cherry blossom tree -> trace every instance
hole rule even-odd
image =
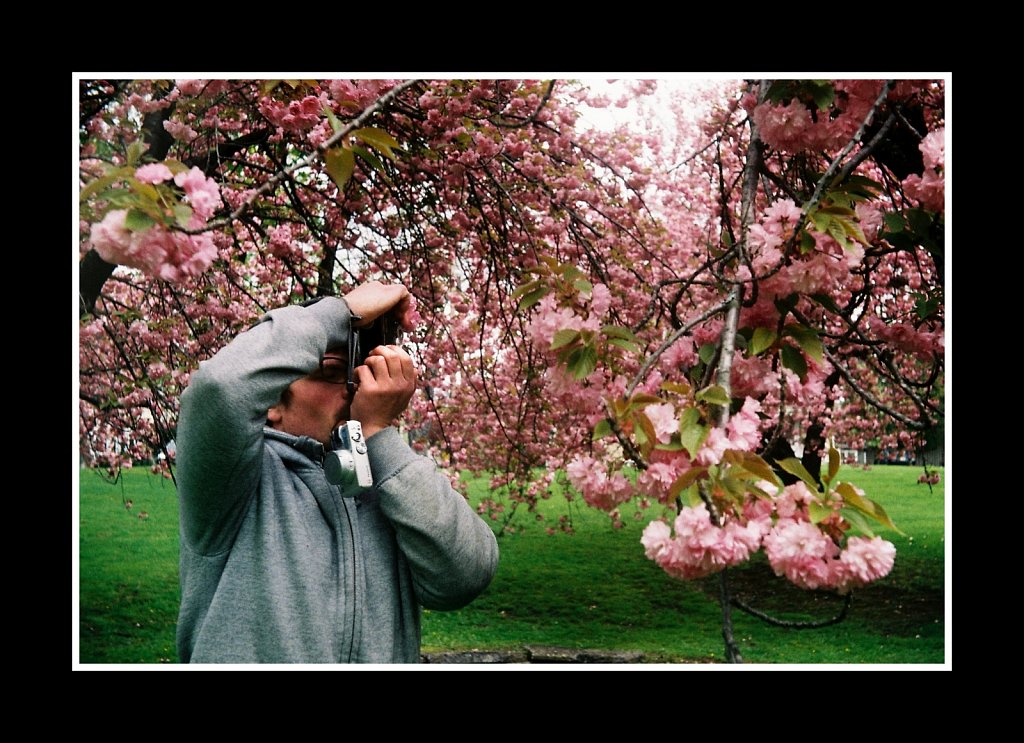
[[[643,105],[659,86],[652,80],[627,83],[619,101],[572,82],[531,80],[435,81],[357,80],[81,80],[80,430],[84,461],[113,471],[165,449],[174,436],[178,397],[194,367],[273,306],[344,291],[369,278],[404,282],[417,298],[422,320],[414,337],[425,386],[406,422],[452,471],[490,472],[495,496],[480,507],[507,531],[516,529],[515,515],[560,491],[603,509],[621,526],[620,505],[633,500],[654,513],[642,540],[649,559],[682,580],[719,573],[728,658],[740,659],[731,631],[727,570],[763,548],[776,573],[807,589],[826,588],[845,594],[890,572],[896,550],[872,531],[876,522],[892,525],[884,511],[852,483],[839,480],[838,454],[826,443],[834,437],[852,445],[873,440],[919,448],[943,418],[944,86],[940,80],[733,81],[672,98],[673,122],[666,128]],[[580,126],[580,110],[634,101],[643,125],[600,132]],[[568,517],[548,530],[573,531]]]

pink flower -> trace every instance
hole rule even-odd
[[[102,221],[92,225],[90,232],[90,241],[93,247],[102,258],[109,263],[118,264],[122,262],[120,259],[127,251],[131,238],[131,233],[125,226],[127,210],[113,210],[108,212]]]
[[[765,210],[765,226],[771,231],[781,234],[796,225],[802,213],[801,209],[790,199],[780,199]]]
[[[135,177],[140,182],[152,184],[157,184],[172,178],[173,174],[165,164],[161,163],[155,163],[142,166],[136,170]]]
[[[179,80],[175,80],[178,89],[183,95],[194,96],[199,94],[208,81],[204,79],[183,79]]]
[[[667,443],[670,441],[672,434],[679,430],[679,422],[676,416],[676,411],[675,406],[669,403],[657,405],[649,405],[644,409],[644,413],[653,425],[657,438],[660,443]]]
[[[924,162],[926,169],[940,170],[944,169],[944,154],[945,146],[944,127],[931,132],[925,136],[919,146]]]
[[[728,436],[721,428],[715,427],[709,433],[696,457],[697,463],[706,466],[714,465],[719,463],[725,451],[730,448],[730,442]]]
[[[944,179],[942,175],[936,174],[934,170],[926,168],[923,177],[915,174],[909,175],[902,183],[907,194],[918,200],[928,209],[938,212],[944,210]]]
[[[740,411],[729,420],[727,427],[730,442],[733,448],[745,451],[752,451],[758,448],[761,440],[760,431],[760,419],[757,414],[761,409],[760,403],[753,399],[748,397]]]
[[[653,462],[648,465],[648,468],[640,472],[637,478],[637,488],[640,492],[655,498],[662,503],[668,503],[671,487],[681,472],[677,471],[677,467],[668,462]]]
[[[606,285],[598,283],[593,286],[590,307],[590,314],[599,318],[603,317],[609,309],[612,299],[610,291]]]
[[[753,111],[752,118],[760,130],[761,138],[774,149],[801,149],[803,136],[813,126],[808,109],[798,101],[794,99],[786,106],[764,103],[757,106]]]
[[[644,547],[646,556],[650,559],[655,560],[664,552],[671,540],[671,529],[664,521],[652,521],[645,528],[641,539],[641,543]]]
[[[870,539],[863,537],[849,537],[846,548],[839,557],[844,569],[845,579],[842,592],[851,588],[860,586],[887,576],[893,567],[896,551],[893,544],[878,537]]]
[[[809,589],[835,586],[839,581],[838,547],[812,523],[805,521],[785,521],[780,523],[765,536],[763,541],[765,552],[776,575],[784,575],[796,585]]]
[[[648,525],[641,540],[645,547],[645,554],[671,575],[684,580],[702,577],[747,560],[752,552],[760,547],[762,537],[767,529],[767,523],[751,522],[745,525],[735,521],[728,521],[724,527],[718,527],[711,523],[710,516],[705,505],[701,504],[695,508],[687,507],[681,510],[674,523],[675,537],[671,539],[667,526],[658,521]]]
[[[175,184],[184,189],[195,214],[203,220],[209,219],[220,205],[220,197],[219,188],[213,178],[207,178],[198,167],[193,167],[190,171],[177,174],[174,178]]]
[[[883,216],[880,210],[871,204],[862,203],[857,205],[855,209],[861,229],[866,239],[871,242],[876,238],[883,223]]]
[[[767,252],[772,256],[776,254],[781,255],[777,249],[783,242],[783,238],[779,233],[770,231],[766,227],[759,224],[752,224],[748,233],[748,240],[752,248],[759,251],[763,254]]]
[[[775,509],[780,519],[795,520],[807,520],[807,506],[817,498],[801,480],[797,482],[786,487],[775,497]]]
[[[193,141],[198,137],[198,133],[185,123],[174,120],[164,120],[163,125],[164,129],[176,140],[188,143]]]

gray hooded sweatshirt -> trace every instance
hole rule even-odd
[[[493,533],[429,460],[414,453],[392,427],[367,439],[374,486],[343,491],[327,482],[322,466],[324,447],[318,441],[265,428],[266,413],[291,383],[315,369],[324,351],[346,343],[350,316],[344,300],[326,298],[309,307],[294,306],[275,310],[199,367],[182,397],[177,442],[181,523],[181,603],[176,643],[181,662],[406,663],[419,661],[421,608],[456,609],[468,603],[488,585],[497,568],[498,550]]]

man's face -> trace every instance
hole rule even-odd
[[[330,351],[326,354],[319,369],[313,373],[297,380],[291,384],[279,403],[268,410],[267,418],[272,428],[298,436],[305,435],[329,445],[332,431],[341,423],[349,419],[352,396],[345,385],[347,377],[347,358],[345,352]]]

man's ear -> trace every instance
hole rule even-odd
[[[267,423],[270,428],[277,428],[283,419],[284,404],[280,402],[267,410]]]

